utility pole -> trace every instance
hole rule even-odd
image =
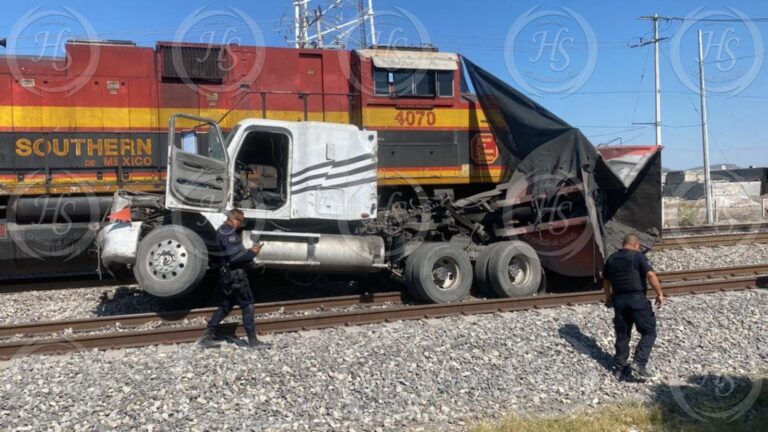
[[[654,40],[655,76],[655,111],[656,115],[655,119],[656,139],[656,146],[662,146],[661,127],[661,100],[660,77],[660,67],[659,56],[660,52],[659,43],[659,23],[658,14],[655,14],[653,22],[654,34]]]
[[[365,17],[368,21],[370,26],[371,40],[371,46],[374,47],[377,45],[377,36],[375,30],[375,16],[373,6],[373,0],[368,0],[368,5],[366,17]]]
[[[702,37],[702,31],[698,30],[698,37],[699,62],[700,84],[700,91],[702,131],[704,175],[705,201],[706,211],[706,224],[714,224],[710,171],[708,137],[707,112],[704,66],[704,61]]]
[[[377,38],[375,31],[375,14],[373,8],[373,0],[314,0],[316,4],[321,4],[311,12],[309,6],[310,0],[291,0],[294,8],[293,29],[293,43],[296,48],[321,47],[333,46],[338,48],[343,46],[354,30],[360,35],[359,48],[365,48],[376,45]],[[352,11],[354,11],[354,18],[344,18]],[[367,24],[371,28],[366,28]]]
[[[649,41],[641,40],[639,44],[630,45],[631,48],[642,47],[652,44],[654,45],[655,73],[655,123],[652,123],[655,127],[656,145],[661,147],[662,143],[661,127],[662,125],[661,106],[661,93],[660,70],[660,62],[659,55],[660,53],[659,42],[670,38],[659,38],[659,21],[663,19],[667,20],[669,17],[660,17],[657,13],[652,16],[643,16],[638,19],[645,20],[651,20],[653,25],[653,38]]]
[[[307,43],[308,33],[307,25],[308,27],[307,12],[308,0],[293,0],[294,10],[294,24],[295,44],[295,48],[305,48]]]
[[[324,42],[321,23],[323,15],[322,16],[322,11],[319,9],[315,11],[315,20],[317,35],[317,40],[316,44],[317,48],[324,48]]]

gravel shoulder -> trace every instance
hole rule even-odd
[[[254,352],[228,345],[218,350],[200,350],[191,345],[70,354],[65,356],[20,358],[0,365],[0,428],[87,430],[107,428],[153,430],[462,430],[479,420],[492,420],[510,412],[534,415],[550,415],[616,404],[623,401],[652,402],[666,385],[705,373],[744,375],[763,372],[768,361],[768,292],[755,291],[676,297],[658,311],[659,337],[651,362],[660,373],[659,382],[643,384],[617,382],[606,372],[613,350],[612,311],[597,305],[335,329],[273,336],[273,350]]]

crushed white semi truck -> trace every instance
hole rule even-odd
[[[455,302],[468,295],[473,284],[495,296],[524,296],[540,291],[544,268],[569,276],[595,275],[601,269],[606,241],[604,226],[634,203],[633,194],[640,189],[649,166],[659,162],[654,147],[603,148],[599,163],[625,173],[614,192],[624,197],[610,205],[612,190],[597,189],[586,180],[564,176],[548,191],[535,191],[535,178],[518,175],[484,193],[457,198],[451,190],[437,191],[429,196],[416,185],[409,193],[387,191],[377,183],[377,134],[351,125],[314,122],[291,122],[257,119],[241,121],[224,140],[219,125],[213,120],[180,114],[170,118],[167,184],[164,195],[121,191],[115,194],[110,222],[101,229],[98,240],[101,264],[115,274],[132,272],[141,287],[150,294],[167,298],[184,296],[198,285],[208,270],[216,266],[215,230],[225,221],[227,208],[242,208],[246,218],[243,241],[247,247],[258,241],[265,245],[253,264],[267,268],[318,273],[363,274],[385,271],[404,281],[413,297],[430,302]]]
[[[444,188],[424,188],[404,173],[398,187],[379,179],[378,158],[396,153],[377,132],[346,124],[249,119],[239,122],[224,139],[218,122],[181,113],[170,117],[165,195],[118,191],[112,204],[111,222],[101,229],[98,241],[101,264],[114,274],[132,272],[142,289],[159,297],[178,297],[189,293],[218,262],[214,231],[224,222],[226,209],[241,208],[246,218],[243,241],[247,247],[257,241],[265,244],[254,265],[298,272],[356,274],[387,272],[405,282],[412,296],[430,302],[452,302],[466,297],[473,284],[493,296],[524,296],[536,293],[545,285],[544,270],[571,277],[597,277],[608,253],[620,246],[620,238],[631,230],[650,243],[661,227],[661,150],[654,146],[596,147],[578,130],[467,59],[463,62],[477,94],[464,96],[481,108],[503,158],[504,172],[499,182],[486,190],[464,189],[448,178]]]

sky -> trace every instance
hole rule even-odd
[[[768,166],[768,57],[768,2],[761,0],[733,0],[726,3],[673,0],[645,0],[641,2],[620,2],[613,0],[506,1],[494,0],[374,0],[378,42],[411,45],[431,44],[443,51],[458,52],[517,88],[571,124],[582,129],[594,144],[655,144],[654,59],[652,45],[629,47],[652,38],[651,22],[638,17],[653,15],[676,18],[660,20],[660,53],[663,162],[667,168],[680,169],[702,165],[702,138],[699,88],[697,30],[703,30],[705,82],[707,87],[711,164]],[[292,0],[184,0],[105,2],[78,0],[37,2],[33,1],[5,3],[0,18],[0,38],[9,38],[9,53],[61,55],[61,42],[68,37],[89,37],[132,40],[143,46],[153,46],[157,40],[213,41],[286,47],[292,27]],[[350,46],[358,42],[358,31],[344,39]],[[310,6],[318,7],[330,0],[310,0]]]

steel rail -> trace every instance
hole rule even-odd
[[[662,283],[666,283],[678,281],[686,281],[703,279],[745,277],[750,276],[768,275],[768,264],[755,265],[732,267],[714,268],[698,269],[677,271],[663,272],[658,273],[658,277]]]
[[[724,234],[720,235],[699,236],[689,237],[680,237],[665,239],[655,243],[650,249],[657,251],[673,249],[736,245],[741,244],[768,243],[768,232],[754,232],[752,233]]]
[[[0,339],[21,335],[30,336],[49,334],[67,330],[77,333],[97,331],[118,325],[123,328],[138,327],[145,324],[155,322],[171,323],[200,318],[208,318],[216,308],[201,308],[190,310],[181,310],[152,313],[132,314],[93,318],[0,325]],[[349,306],[369,304],[401,303],[403,294],[398,292],[368,294],[281,302],[263,303],[256,304],[256,312],[260,314],[275,312],[290,312],[331,309]],[[659,278],[663,283],[727,277],[740,277],[762,275],[768,275],[768,264],[726,268],[700,269],[659,273]],[[234,313],[240,315],[239,309],[234,309]]]
[[[664,236],[679,234],[701,234],[732,233],[745,233],[754,232],[757,230],[768,228],[768,223],[762,222],[756,222],[752,223],[722,224],[688,226],[672,227],[666,228],[662,231]]]
[[[83,332],[96,331],[117,325],[124,327],[137,327],[152,322],[161,322],[170,323],[199,318],[209,318],[216,308],[208,308],[152,313],[133,314],[70,320],[61,320],[46,322],[33,322],[4,325],[0,326],[0,339],[21,335],[29,336],[34,335],[50,334],[70,329],[74,332]],[[276,312],[293,312],[331,309],[359,305],[367,305],[391,303],[401,303],[403,294],[399,292],[387,292],[383,293],[368,293],[361,295],[355,295],[279,302],[261,303],[255,304],[256,313],[262,314]],[[233,310],[233,315],[240,315],[241,311],[237,308]]]
[[[262,333],[274,333],[409,320],[478,314],[483,314],[582,304],[600,303],[604,295],[598,291],[591,291],[520,298],[499,299],[432,305],[404,306],[336,313],[328,313],[257,320],[257,329]],[[193,342],[197,339],[205,326],[197,325],[170,328],[102,334],[91,334],[60,338],[22,340],[0,344],[0,358],[8,359],[35,354],[57,354],[94,349],[110,349]],[[687,283],[671,284],[665,287],[666,294],[670,296],[750,289],[759,286],[765,286],[766,281],[759,277],[748,277],[722,280],[712,280]],[[242,326],[237,323],[228,323],[221,327],[220,335],[242,335]]]

